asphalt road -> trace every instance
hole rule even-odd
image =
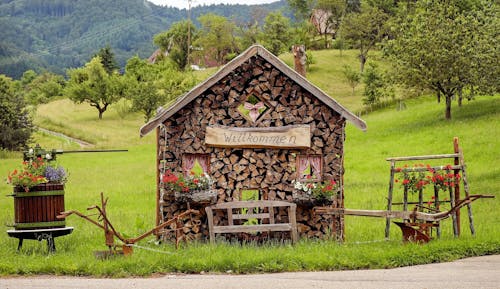
[[[462,259],[454,262],[423,265],[391,269],[377,270],[283,273],[248,275],[205,274],[199,275],[166,275],[158,277],[144,278],[112,279],[104,279],[73,277],[49,276],[0,278],[0,289],[15,289],[26,288],[39,289],[44,288],[119,289],[156,289],[160,288],[177,289],[183,288],[196,289],[202,289],[215,288],[219,289],[234,288],[284,289],[325,288],[331,289],[352,288],[382,288],[386,289],[395,288],[399,289],[410,288],[500,288],[500,255],[494,255]]]

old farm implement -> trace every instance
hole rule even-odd
[[[454,154],[449,154],[401,157],[397,157],[386,159],[391,163],[387,210],[362,210],[326,207],[315,207],[315,213],[320,214],[362,216],[386,218],[385,238],[389,238],[391,219],[401,219],[403,222],[393,222],[401,228],[403,235],[403,240],[407,241],[427,243],[431,240],[432,229],[436,228],[438,238],[441,234],[441,221],[451,216],[453,225],[453,232],[457,238],[460,234],[460,208],[467,206],[471,234],[475,235],[471,203],[479,198],[491,198],[495,196],[476,194],[472,196],[469,192],[469,186],[467,180],[466,167],[462,152],[458,144],[458,138],[454,138]],[[396,167],[397,162],[441,160],[442,159],[453,159],[453,165],[443,165],[433,166],[420,164],[412,167],[406,165],[402,167]],[[402,202],[393,202],[395,182],[398,182],[397,174],[403,175],[401,183],[403,190]],[[424,186],[431,187],[432,195],[431,200],[425,201]],[[440,190],[449,195],[449,200],[441,199],[439,195]],[[450,204],[449,210],[444,211],[440,210],[442,204]],[[403,211],[392,210],[392,206],[403,205]],[[410,202],[411,193],[414,193],[418,199]],[[460,195],[461,181],[463,185],[464,197]],[[409,205],[415,205],[413,210],[408,209]]]
[[[105,243],[108,248],[108,251],[99,251],[95,252],[97,257],[106,257],[119,254],[128,255],[132,254],[134,244],[147,237],[153,234],[157,235],[165,232],[167,226],[174,225],[174,229],[176,238],[176,248],[182,239],[186,240],[182,228],[181,220],[193,214],[199,214],[198,210],[189,209],[177,215],[171,219],[166,221],[141,235],[135,238],[124,238],[114,227],[107,216],[106,207],[108,200],[104,198],[103,193],[101,193],[101,206],[95,205],[86,209],[89,210],[97,210],[97,214],[90,215],[86,215],[78,211],[74,210],[63,212],[57,217],[64,218],[74,214],[86,220],[104,230]],[[119,239],[122,243],[121,245],[115,244],[115,237]],[[94,216],[98,216],[94,219],[92,217]]]

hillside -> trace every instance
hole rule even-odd
[[[20,77],[25,70],[32,69],[39,71],[48,70],[62,75],[67,68],[83,66],[102,46],[110,45],[119,63],[122,68],[127,59],[135,55],[146,58],[155,50],[152,41],[154,35],[169,28],[171,24],[186,18],[187,11],[175,8],[157,6],[145,0],[90,0],[86,1],[64,0],[0,0],[0,73],[16,78]],[[250,6],[244,5],[215,5],[196,7],[192,9],[192,18],[196,19],[199,15],[211,12],[220,15],[233,18],[241,22],[251,18],[252,11],[258,9],[265,14],[269,11],[282,9],[287,3],[283,0],[277,3]]]

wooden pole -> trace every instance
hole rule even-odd
[[[160,129],[161,128],[157,127],[156,132],[156,143],[157,147],[156,160],[156,188],[157,186],[156,193],[156,226],[160,225],[162,218],[161,219],[160,204],[161,200],[160,199],[160,151],[159,141],[160,135]]]
[[[395,165],[395,161],[393,160],[391,161],[390,170],[390,178],[388,196],[387,200],[388,202],[387,207],[387,211],[391,211],[392,209],[392,199],[394,183]],[[385,238],[389,240],[391,219],[388,216],[386,219]]]
[[[460,200],[460,182],[456,180],[454,188],[455,203],[453,203],[453,206],[457,204]],[[460,236],[461,229],[460,226],[461,223],[460,218],[460,210],[457,210],[455,217],[457,225],[457,236]],[[458,154],[460,150],[459,149],[459,142],[458,137],[454,137],[453,141],[454,149],[455,154]],[[454,158],[454,165],[456,166],[460,164],[460,161],[458,156]],[[460,174],[460,169],[455,169],[454,172],[455,177],[456,175]]]
[[[462,168],[462,178],[464,186],[465,199],[466,197],[467,199],[470,195],[469,187],[467,179],[466,168],[465,159],[464,161],[463,153],[462,149],[459,148],[459,155],[460,164]],[[475,235],[475,231],[473,221],[472,208],[471,203],[467,204],[469,220],[469,224],[471,232],[473,236]]]
[[[435,196],[434,205],[435,207],[437,212],[441,211],[440,210],[439,194],[439,190],[435,185],[434,188],[434,198]],[[436,233],[438,238],[442,237],[441,236],[441,225],[440,221],[437,221],[437,226]]]

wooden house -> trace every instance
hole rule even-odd
[[[213,182],[209,191],[213,193],[211,202],[224,202],[253,199],[284,200],[297,203],[297,217],[299,236],[324,237],[331,234],[338,238],[343,238],[343,217],[317,216],[312,213],[314,198],[295,187],[296,183],[335,181],[338,185],[334,196],[329,204],[336,207],[343,207],[343,171],[345,131],[346,121],[351,122],[357,127],[365,131],[366,123],[349,111],[261,46],[254,45],[227,64],[212,76],[179,98],[170,107],[160,110],[156,117],[140,129],[141,137],[156,129],[157,137],[157,220],[158,224],[189,208],[199,208],[201,212],[210,201],[185,198],[165,187],[165,175],[171,172],[188,176],[193,173],[194,167],[210,176]],[[190,219],[185,223],[183,230],[194,238],[205,239],[208,235],[205,216],[201,215]],[[225,216],[219,216],[218,221],[223,222]]]

